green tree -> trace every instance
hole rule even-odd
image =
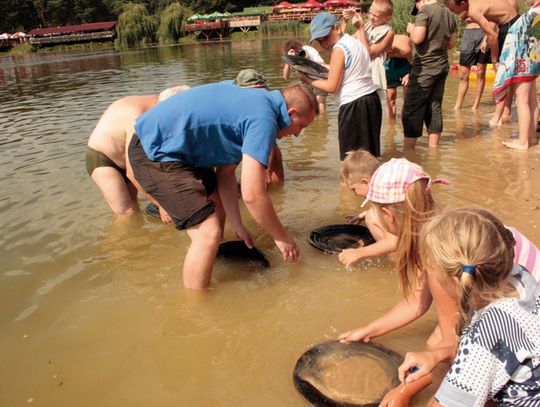
[[[144,4],[136,3],[129,3],[124,6],[124,12],[119,16],[116,28],[117,36],[115,43],[119,48],[127,48],[146,45],[155,41],[155,35],[156,27],[155,18],[149,15]]]
[[[184,28],[183,28],[185,21],[191,14],[192,11],[182,6],[177,2],[171,4],[160,13],[160,23],[158,31],[158,39],[161,44],[165,44],[176,43],[184,34]]]

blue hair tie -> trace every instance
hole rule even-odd
[[[472,265],[462,265],[461,270],[462,268],[462,272],[470,274],[472,277],[476,277],[476,267]]]

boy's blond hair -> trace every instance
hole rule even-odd
[[[376,170],[381,164],[380,160],[369,152],[363,149],[360,149],[355,151],[351,151],[346,154],[346,157],[343,161],[340,173],[340,179],[341,183],[349,185],[359,183],[364,179],[370,179]]]
[[[460,278],[459,299],[460,320],[456,330],[459,336],[470,319],[471,303],[472,298],[488,303],[500,298],[505,298],[513,291],[513,287],[508,282],[508,278],[511,273],[513,265],[515,240],[511,232],[494,216],[485,210],[472,208],[463,208],[433,217],[423,228],[420,241],[420,250],[422,261],[425,267],[435,266],[450,277],[456,277]],[[463,266],[474,266],[474,273],[464,272]]]
[[[391,0],[373,0],[372,5],[373,6],[375,5],[380,8],[382,13],[387,17],[391,17],[393,15],[393,11],[394,9],[393,4]]]

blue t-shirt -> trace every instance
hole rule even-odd
[[[164,162],[178,161],[196,167],[207,167],[240,163],[243,153],[248,155],[267,167],[270,153],[274,145],[278,131],[291,123],[284,98],[280,91],[268,91],[264,89],[241,88],[229,83],[219,83],[195,87],[170,97],[136,119],[135,131],[148,158],[153,161]]]

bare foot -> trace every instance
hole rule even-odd
[[[521,143],[517,141],[508,141],[506,142],[502,142],[502,144],[509,148],[519,150],[527,150],[529,146],[528,143],[526,144]]]
[[[501,127],[502,125],[502,121],[500,120],[496,121],[492,120],[489,121],[489,126],[492,127]]]
[[[461,106],[455,105],[453,109],[456,110],[460,110],[461,108]]]
[[[511,116],[505,115],[503,115],[502,119],[502,123],[510,123],[511,121]]]
[[[471,110],[475,112],[478,111],[479,107],[479,106],[478,104],[474,104],[471,108]]]

